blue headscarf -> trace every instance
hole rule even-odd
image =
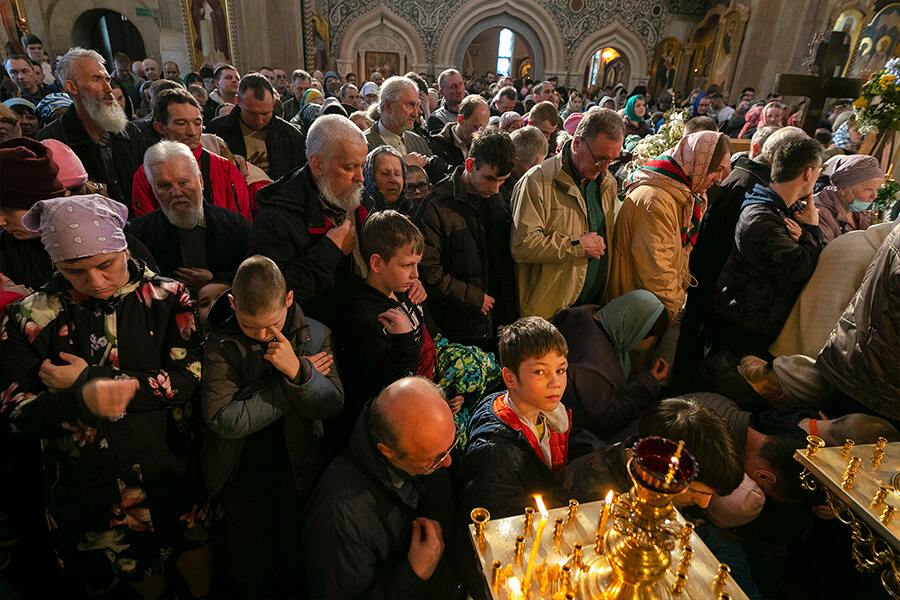
[[[610,302],[595,312],[594,317],[602,326],[608,337],[627,379],[630,375],[631,365],[629,354],[647,335],[664,309],[663,304],[654,294],[646,290],[634,290]]]
[[[692,117],[701,116],[698,111],[699,101],[700,103],[701,99],[708,96],[707,92],[701,92],[695,99],[692,105]],[[703,117],[707,115],[702,115]]]
[[[625,108],[625,114],[628,119],[634,123],[638,124],[643,121],[643,117],[637,115],[635,111],[635,105],[637,100],[640,99],[646,100],[645,99],[644,95],[637,94],[630,97],[627,102]]]
[[[57,110],[62,108],[66,108],[72,105],[73,101],[69,95],[65,93],[52,93],[45,96],[36,106],[36,113],[40,121],[42,127],[48,125],[55,119],[54,115]]]

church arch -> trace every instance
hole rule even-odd
[[[628,81],[621,82],[630,90],[637,85],[646,83],[649,78],[648,58],[642,42],[634,35],[617,24],[612,24],[594,33],[585,39],[575,52],[571,64],[571,70],[567,82],[570,87],[578,88],[583,87],[584,71],[589,62],[598,51],[608,47],[615,49],[627,64],[629,71]]]
[[[480,33],[493,27],[506,27],[527,41],[533,53],[532,72],[535,79],[562,73],[564,43],[551,15],[533,0],[490,0],[486,2],[470,2],[449,21],[437,45],[435,57],[435,70],[437,74],[443,69],[462,65],[468,45]]]
[[[91,46],[91,29],[103,12],[109,11],[128,16],[134,14],[134,3],[130,0],[58,0],[48,5],[46,16],[47,30],[50,34],[45,36],[54,41],[53,45],[63,53],[69,47],[78,45]],[[140,35],[147,56],[160,59],[160,29],[155,19],[147,17],[128,18]],[[134,60],[145,56],[134,56]]]
[[[366,53],[398,54],[399,58],[399,76],[410,71],[421,72],[426,70],[426,52],[419,35],[407,22],[385,7],[380,7],[356,19],[343,35],[338,49],[337,68],[339,73],[356,72],[360,81],[367,80],[369,74],[364,72]]]

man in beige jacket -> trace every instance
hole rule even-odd
[[[617,192],[616,180],[608,172],[608,164],[619,157],[624,139],[624,129],[621,118],[608,108],[588,112],[580,122],[573,138],[560,153],[531,169],[516,185],[512,199],[513,223],[510,250],[515,261],[520,315],[548,318],[570,306],[600,302],[607,281],[608,263],[607,248],[612,244]]]

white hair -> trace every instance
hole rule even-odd
[[[76,81],[76,69],[78,59],[85,58],[91,58],[97,60],[101,65],[105,65],[105,59],[96,51],[79,47],[73,47],[58,61],[56,75],[59,82],[72,81]]]
[[[770,135],[764,142],[762,148],[761,153],[764,158],[769,164],[773,163],[775,154],[780,147],[790,140],[801,139],[809,137],[803,130],[792,126],[787,126],[779,129]]]
[[[381,112],[384,113],[385,103],[388,101],[397,102],[402,91],[408,88],[413,89],[418,97],[419,88],[412,80],[401,76],[395,76],[389,78],[383,82],[379,92],[379,107]]]
[[[143,164],[145,173],[152,188],[154,188],[155,171],[160,165],[168,162],[171,160],[179,158],[183,159],[191,165],[191,169],[195,174],[199,174],[200,170],[196,159],[188,146],[180,142],[167,140],[163,140],[150,147],[144,154],[144,160]]]
[[[306,145],[306,155],[308,161],[314,154],[329,159],[340,147],[342,142],[346,142],[367,145],[366,139],[361,130],[352,121],[341,115],[332,114],[319,116],[311,125],[307,134]]]

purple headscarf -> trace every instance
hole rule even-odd
[[[104,254],[119,252],[128,249],[123,229],[128,217],[128,210],[125,205],[98,194],[82,195],[38,201],[23,217],[22,224],[30,231],[40,233],[42,242],[53,262],[73,260]]]

